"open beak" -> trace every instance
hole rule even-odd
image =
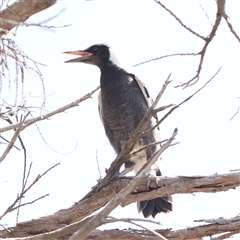
[[[68,51],[63,53],[68,54],[70,54],[79,56],[81,57],[76,58],[66,61],[65,62],[65,63],[76,62],[82,62],[86,61],[90,59],[90,55],[91,56],[94,54],[83,51]]]

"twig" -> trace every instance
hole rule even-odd
[[[0,138],[1,138],[6,142],[9,144],[11,142],[9,141],[5,138],[2,136],[0,136]],[[14,144],[13,147],[17,149],[19,151],[21,150],[16,146]],[[3,144],[3,143],[2,142],[2,144]],[[5,142],[5,144],[6,144],[6,143]]]
[[[39,121],[50,118],[50,117],[62,112],[66,111],[68,109],[78,106],[78,104],[86,100],[92,96],[96,91],[100,89],[99,85],[97,88],[79,99],[69,104],[62,107],[47,114],[30,119],[23,122],[23,129],[24,129],[29,126]],[[15,124],[13,124],[9,126],[1,128],[0,131],[0,133],[4,132],[17,128],[19,125],[19,123]]]
[[[29,113],[27,113],[23,119],[18,125],[18,129],[15,132],[13,136],[6,149],[2,155],[2,157],[0,159],[0,163],[2,162],[9,152],[14,144],[23,127],[23,124],[27,117],[28,117]]]
[[[162,4],[160,0],[156,0],[154,1],[158,4],[164,9],[172,15],[180,24],[180,25],[186,29],[193,34],[205,41],[206,41],[206,38],[200,35],[196,32],[192,30],[192,29],[188,27],[184,24],[183,23],[174,13],[165,6]]]
[[[30,187],[25,188],[19,195],[15,200],[6,210],[0,217],[0,221],[7,213],[11,212],[19,207],[18,205],[18,207],[14,207],[24,196],[32,187],[34,185],[45,175],[51,170],[60,164],[61,163],[58,163],[48,169],[42,174],[37,176],[33,182],[28,186]],[[24,204],[22,204],[22,206],[33,203],[34,202],[46,196],[48,195],[46,195],[44,196],[43,196],[37,199],[32,201],[32,202]],[[31,169],[30,167],[29,169]]]
[[[15,84],[15,106],[18,99],[19,85],[19,81],[21,81],[22,87],[22,91],[23,93],[24,79],[25,71],[31,72],[41,78],[41,72],[38,67],[38,65],[44,65],[32,59],[18,47],[18,46],[10,37],[8,38],[0,38],[1,58],[0,65],[1,63],[2,68],[0,74],[1,75],[5,76],[6,72],[8,73],[9,83],[9,89],[11,86],[11,75],[13,71],[15,74],[14,80]],[[12,66],[8,66],[9,59],[13,60],[15,64],[15,69],[12,69]],[[30,64],[34,64],[34,67],[31,67]],[[44,90],[44,83],[43,85],[43,92]]]
[[[138,148],[138,149],[132,151],[128,154],[123,157],[123,158],[127,160],[128,159],[129,159],[134,156],[138,153],[144,150],[157,145],[161,145],[163,143],[167,141],[168,140],[164,140],[160,141],[154,142],[150,144],[148,144],[143,146]]]
[[[230,118],[230,122],[234,117],[235,119],[235,116],[237,116],[239,112],[240,108],[239,106],[238,109],[236,113]]]
[[[209,21],[209,22],[211,25],[212,27],[213,25],[207,13],[204,8],[203,8],[201,4],[199,4],[200,7],[204,13],[206,17]]]
[[[106,223],[111,223],[119,221],[124,222],[130,223],[138,227],[142,228],[156,236],[157,238],[163,240],[168,240],[160,234],[155,231],[144,226],[140,224],[135,223],[134,221],[140,221],[143,219],[139,219],[123,218],[119,219],[112,217],[107,217],[107,218],[103,220],[104,225]],[[158,224],[157,223],[153,221],[149,221],[148,222],[154,223]]]
[[[188,101],[197,94],[204,88],[206,87],[206,85],[210,83],[215,77],[219,72],[221,69],[220,67],[217,72],[200,88],[194,93],[190,96],[188,97],[180,103],[169,110],[169,112],[163,116],[153,128],[155,128],[159,126],[173,111],[180,107],[180,106]],[[152,131],[154,129],[150,129],[143,134],[148,134],[148,131]]]
[[[14,207],[10,210],[12,211],[16,210],[17,208],[17,210],[21,207],[28,205],[30,205],[41,199],[45,198],[46,197],[50,195],[48,194],[46,194],[30,202],[24,203],[25,204],[20,204],[16,207]]]
[[[185,88],[193,85],[198,82],[202,68],[203,63],[204,59],[208,46],[212,40],[215,36],[218,28],[220,24],[222,17],[224,17],[228,24],[230,29],[236,37],[239,41],[240,40],[239,38],[233,29],[230,23],[228,22],[226,13],[225,12],[225,4],[226,0],[220,0],[216,1],[217,3],[217,10],[216,19],[211,31],[211,32],[208,37],[204,37],[200,35],[184,24],[183,23],[174,13],[165,6],[164,6],[160,0],[155,0],[155,2],[172,15],[180,24],[183,27],[193,34],[202,39],[206,42],[205,43],[200,51],[196,53],[182,53],[170,54],[142,62],[134,65],[135,66],[136,66],[150,62],[168,57],[177,56],[195,56],[199,55],[201,57],[200,58],[197,71],[194,77],[184,83],[182,83],[174,87],[181,87]]]
[[[54,152],[58,154],[65,155],[67,155],[71,153],[77,149],[78,144],[77,142],[75,146],[71,151],[67,152],[63,153],[65,152],[60,152],[56,150],[51,146],[49,145],[47,141],[44,137],[41,131],[40,130],[40,129],[37,123],[35,123],[35,125],[37,129],[37,130],[45,144]]]
[[[98,150],[96,150],[96,161],[99,174],[99,179],[102,179],[100,168],[98,158]]]
[[[223,17],[227,23],[230,30],[239,42],[240,42],[240,38],[237,34],[235,30],[234,30],[232,25],[229,21],[228,17],[225,12],[223,15]]]
[[[24,191],[24,189],[27,183],[28,178],[30,171],[29,171],[26,179],[25,181],[26,173],[27,158],[27,154],[25,146],[20,136],[20,135],[19,133],[18,138],[19,140],[22,148],[24,152],[24,157],[23,166],[24,164],[23,172],[22,187],[22,191]],[[20,208],[18,207],[17,213],[16,222],[18,222],[19,212],[20,212]],[[19,207],[21,204],[22,197],[19,201]],[[30,164],[30,168],[31,170],[31,166]]]
[[[144,64],[154,61],[169,57],[180,56],[196,56],[200,54],[198,53],[177,53],[173,54],[170,54],[162,56],[148,60],[138,63],[132,66],[134,67]]]

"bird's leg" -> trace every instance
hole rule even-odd
[[[156,164],[154,164],[151,168],[150,172],[148,174],[149,177],[155,177],[155,182],[158,186],[158,181],[157,176],[161,176],[161,174],[160,170]],[[146,186],[147,190],[149,190],[150,186],[151,180],[148,180]]]

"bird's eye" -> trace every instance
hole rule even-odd
[[[98,51],[98,47],[96,46],[95,45],[92,49],[92,52],[97,52]]]

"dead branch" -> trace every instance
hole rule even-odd
[[[50,7],[51,6],[56,3],[56,0],[40,0],[42,1],[34,0],[19,0],[12,4],[2,11],[0,13],[0,37],[5,34],[9,33],[10,30],[20,24],[24,22],[31,16]]]
[[[224,12],[223,16],[228,25],[228,26],[230,30],[239,42],[240,42],[240,38],[237,34],[232,25],[229,21],[229,19],[225,12]]]
[[[37,75],[40,79],[42,83],[42,87],[44,98],[41,110],[45,109],[44,108],[45,102],[45,88],[44,83],[41,72],[38,66],[40,63],[32,59],[20,49],[17,45],[14,40],[11,39],[11,35],[9,35],[5,38],[1,36],[9,33],[11,29],[19,25],[24,23],[28,18],[38,12],[42,11],[56,3],[56,0],[43,0],[39,1],[35,0],[19,0],[12,4],[13,5],[8,6],[9,1],[5,1],[7,6],[4,10],[0,12],[0,48],[1,58],[0,63],[2,66],[2,71],[0,72],[0,76],[6,77],[6,71],[10,80],[12,72],[16,73],[15,74],[15,104],[18,99],[19,85],[19,78],[22,84],[22,89],[24,82],[25,70],[38,74]],[[8,65],[9,59],[14,60],[15,64],[15,69]],[[30,67],[29,63],[34,64]]]
[[[24,121],[25,121],[29,114],[28,112],[25,117],[24,117],[22,121],[20,121],[18,128],[15,132],[13,136],[6,149],[0,158],[0,163],[1,163],[10,151],[19,135],[22,130]]]
[[[177,56],[196,56],[199,54],[197,53],[177,53],[173,54],[169,54],[158,57],[148,60],[135,64],[132,66],[134,67],[144,64],[154,61],[163,59],[164,58],[172,57]]]
[[[230,119],[230,121],[238,115],[240,108],[239,106],[236,112]]]
[[[190,28],[185,25],[173,12],[164,5],[162,4],[160,0],[155,0],[156,4],[157,3],[171,15],[175,18],[178,23],[179,21],[179,24],[190,32],[203,40],[205,40],[207,39],[203,36],[202,36],[196,32],[194,31]]]
[[[187,227],[182,229],[176,230],[168,229],[154,230],[158,233],[170,240],[177,240],[181,239],[192,240],[202,240],[202,237],[213,236],[215,240],[226,239],[235,234],[240,233],[240,221],[239,216],[234,218],[228,219],[223,219],[225,223],[219,223],[217,218],[215,223],[214,220],[212,223],[194,227]],[[101,240],[110,239],[115,239],[138,240],[154,240],[159,238],[145,230],[135,229],[128,228],[130,229],[119,230],[119,229],[110,230],[106,230],[102,231],[98,230],[93,231],[92,233],[85,238],[86,240],[95,239]],[[59,239],[64,240],[69,239],[69,238],[76,227],[80,227],[84,225],[90,218],[89,218],[77,224],[72,224],[66,227],[52,232],[47,234],[41,234],[34,236],[30,237],[18,238],[18,240],[55,240]],[[224,233],[224,234],[215,238],[214,235]],[[121,219],[118,220],[121,221]]]
[[[97,87],[97,88],[79,99],[69,104],[62,107],[47,114],[30,119],[23,122],[22,125],[23,125],[22,130],[31,125],[39,121],[41,121],[49,118],[50,117],[63,112],[67,110],[68,109],[78,106],[78,104],[84,101],[92,96],[100,87]],[[4,127],[0,129],[0,133],[8,131],[16,128],[19,127],[19,123],[18,123],[5,127]]]
[[[23,172],[22,187],[22,191],[24,191],[24,189],[26,186],[29,174],[30,174],[31,166],[32,165],[30,165],[28,174],[26,179],[25,180],[26,174],[27,158],[27,151],[25,147],[24,143],[20,135],[18,135],[18,138],[19,140],[24,153],[24,159],[23,163],[24,165]],[[17,210],[17,215],[16,220],[18,223],[18,219],[20,211],[20,207],[22,199],[22,197],[19,202],[19,206]]]
[[[144,222],[142,223],[146,222],[151,223],[158,225],[159,225],[159,223],[155,221],[147,219],[128,218],[117,218],[109,216],[110,217],[107,217],[104,221],[105,224],[108,223],[121,222],[125,222],[130,223],[146,230],[149,231],[155,235],[159,237],[159,239],[166,240],[168,240],[162,236],[162,235],[151,229],[145,227],[141,224],[137,224],[136,222]]]
[[[156,124],[156,125],[142,133],[140,136],[140,137],[144,137],[143,136],[148,134],[153,131],[153,129],[157,128],[169,115],[183,104],[187,102],[193,97],[197,94],[203,89],[207,86],[206,85],[210,83],[215,77],[219,72],[221,69],[220,67],[217,72],[200,88],[195,92],[180,103],[171,108],[163,117],[159,120],[158,121]],[[152,111],[157,111],[157,109],[156,109]],[[160,107],[159,109],[161,109]]]
[[[205,39],[205,43],[202,49],[198,54],[200,55],[200,60],[197,71],[196,75],[191,79],[185,83],[182,84],[175,87],[179,87],[180,86],[185,88],[186,87],[194,85],[199,79],[200,74],[202,67],[205,54],[208,46],[212,40],[215,36],[218,28],[220,24],[222,17],[222,9],[224,9],[225,5],[225,0],[218,0],[217,3],[217,8],[218,6],[217,12],[216,19],[211,31],[210,35],[206,38]]]
[[[20,223],[17,223],[16,227],[8,228],[8,231],[4,230],[0,230],[0,238],[13,237],[24,237],[44,233],[49,233],[58,229],[59,236],[64,236],[59,233],[60,229],[67,227],[71,233],[75,232],[80,227],[86,224],[86,222],[78,222],[91,214],[108,203],[112,198],[124,188],[129,185],[131,178],[123,178],[125,179],[120,179],[109,184],[100,191],[94,193],[86,199],[75,204],[70,208],[61,210],[52,215],[48,215],[40,218]],[[184,176],[170,178],[164,177],[158,177],[158,186],[155,180],[151,182],[150,187],[151,191],[146,189],[147,182],[153,178],[144,177],[144,181],[129,195],[121,201],[121,205],[124,206],[133,202],[143,200],[154,198],[166,195],[181,193],[188,193],[199,192],[214,193],[222,191],[226,191],[240,186],[240,171],[236,172],[224,174],[205,176],[194,176],[190,177]],[[62,230],[66,233],[66,229]],[[167,236],[161,233],[165,237]]]
[[[0,48],[1,56],[0,63],[2,66],[2,70],[0,73],[0,77],[5,77],[7,72],[9,80],[9,84],[10,82],[11,77],[15,72],[15,103],[12,109],[14,110],[18,110],[18,107],[21,107],[21,105],[17,105],[19,88],[19,80],[21,80],[22,86],[23,89],[24,82],[25,70],[32,73],[37,75],[40,79],[42,83],[42,87],[44,96],[44,103],[45,101],[45,90],[41,72],[38,66],[40,65],[44,65],[30,58],[27,54],[23,52],[15,42],[10,37],[6,38],[1,37],[0,40]],[[13,60],[15,67],[15,68],[8,64],[9,60]],[[25,99],[23,99],[20,104],[24,106],[25,102],[24,103]]]
[[[38,175],[32,183],[26,188],[26,186],[24,186],[24,187],[19,195],[15,200],[5,211],[0,217],[0,220],[8,213],[20,208],[20,207],[31,204],[49,195],[47,194],[36,199],[30,202],[22,204],[20,204],[16,207],[14,206],[18,203],[22,201],[21,200],[24,196],[39,180],[51,170],[60,164],[61,163],[58,163],[48,169],[42,174]]]
[[[154,61],[162,59],[167,57],[180,56],[200,56],[200,60],[198,66],[197,72],[196,72],[195,76],[186,82],[178,85],[175,87],[181,87],[185,88],[194,85],[199,79],[204,59],[208,46],[212,41],[215,36],[221,21],[222,17],[226,20],[229,27],[231,31],[239,41],[239,38],[234,30],[232,26],[229,22],[227,16],[225,12],[225,4],[226,0],[218,0],[216,1],[217,7],[216,19],[214,24],[210,33],[207,37],[204,37],[200,35],[187,26],[169,9],[164,5],[162,3],[160,0],[156,0],[154,1],[158,4],[165,10],[169,13],[178,21],[180,25],[186,29],[186,30],[200,38],[205,41],[205,42],[202,48],[199,52],[191,53],[180,53],[170,54],[145,61],[134,65],[135,66],[136,66]]]
[[[226,239],[234,234],[240,233],[240,217],[236,217],[235,219],[225,219],[225,223],[219,224],[217,221],[212,223],[194,227],[187,227],[182,229],[176,230],[168,229],[158,230],[154,230],[158,233],[170,240],[177,240],[181,239],[192,240],[199,240],[206,236],[212,237],[217,234],[228,233],[211,239]],[[103,231],[97,230],[91,233],[86,239],[97,239],[101,240],[106,239],[116,239],[139,240],[151,240],[158,239],[157,237],[145,230],[137,230],[133,229],[123,230],[113,229],[115,230],[105,230]]]

